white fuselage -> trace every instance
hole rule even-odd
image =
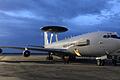
[[[112,32],[92,32],[94,33],[89,33],[82,35],[73,37],[69,39],[63,40],[56,42],[55,42],[51,44],[45,45],[45,48],[65,49],[69,52],[73,54],[76,54],[74,50],[78,50],[81,57],[82,56],[101,56],[107,54],[111,54],[115,52],[116,50],[120,49],[120,38],[116,37],[118,36],[116,33]],[[87,39],[90,42],[88,43],[87,44]]]

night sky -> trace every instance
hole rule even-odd
[[[57,25],[66,26],[69,30],[69,31],[60,35],[60,37],[61,39],[65,37],[66,36],[76,35],[85,33],[89,32],[98,31],[112,31],[120,33],[120,0],[0,0],[0,44],[1,46],[5,45],[24,46],[29,44],[34,45],[38,45],[42,44],[43,46],[43,35],[41,30],[40,32],[40,28],[46,25]]]

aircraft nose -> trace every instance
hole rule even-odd
[[[117,42],[117,45],[120,49],[120,38]]]

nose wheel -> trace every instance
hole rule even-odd
[[[97,65],[100,66],[104,66],[105,62],[105,60],[98,59],[97,61]]]
[[[117,66],[117,60],[113,59],[112,60],[112,64],[115,66]]]

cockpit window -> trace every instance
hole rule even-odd
[[[110,35],[104,35],[103,38],[110,38]]]
[[[120,39],[120,37],[119,37],[116,35],[111,35],[111,39],[112,38]]]
[[[120,39],[120,37],[119,37],[116,35],[107,35],[109,34],[105,35],[104,34],[103,38],[113,38]]]
[[[117,35],[111,35],[112,38],[117,38]]]

